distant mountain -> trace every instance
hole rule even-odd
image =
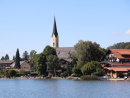
[[[107,49],[111,49],[109,48],[114,49],[125,49],[126,47],[126,46],[130,45],[130,42],[122,42],[118,43],[108,47]]]

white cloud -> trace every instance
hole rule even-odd
[[[130,28],[126,33],[126,34],[130,35]]]
[[[3,51],[6,53],[10,53],[12,51],[8,50]]]

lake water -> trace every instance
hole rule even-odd
[[[0,79],[0,98],[130,98],[130,81],[76,81],[63,79],[53,80],[46,80],[20,79]]]

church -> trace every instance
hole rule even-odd
[[[59,47],[59,36],[57,30],[56,20],[54,16],[54,21],[52,34],[51,39],[52,37],[52,43],[51,43],[53,48],[57,49],[56,50],[57,55],[60,60],[60,63],[61,67],[65,67],[67,63],[72,61],[71,56],[72,58],[72,54],[75,50],[74,47]]]

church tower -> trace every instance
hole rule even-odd
[[[59,39],[57,29],[55,17],[54,18],[54,22],[52,35],[52,47],[57,48],[59,47]]]

